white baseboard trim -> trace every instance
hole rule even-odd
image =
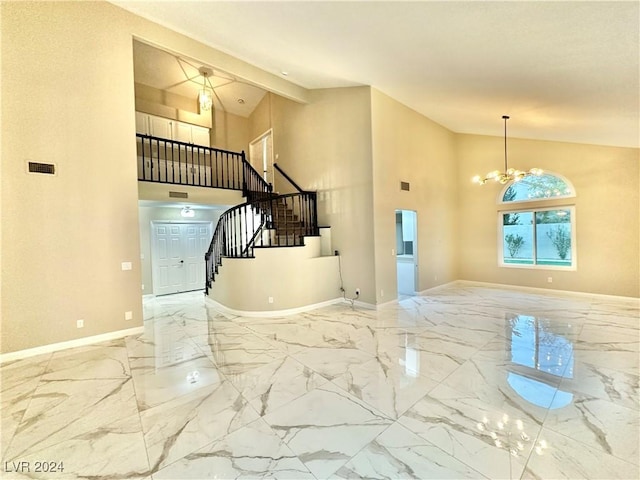
[[[390,300],[383,303],[376,304],[375,307],[377,309],[383,308],[391,305],[398,304],[400,300],[397,297],[396,299]]]
[[[236,310],[226,306],[214,300],[209,297],[205,297],[205,301],[212,303],[217,308],[226,313],[243,317],[253,318],[254,317],[275,317],[286,316],[304,312],[344,302],[341,297],[322,302],[289,309],[279,310],[257,311]]]
[[[348,298],[341,298],[342,303],[349,305],[353,304],[354,307],[358,307],[363,309],[372,310],[376,310],[377,306],[373,304],[368,303],[357,300],[353,300]]]
[[[418,295],[423,295],[427,294],[431,292],[436,292],[443,289],[449,288],[455,285],[459,282],[456,280],[449,282],[429,288],[425,290],[419,292]]]
[[[520,291],[551,295],[555,294],[567,296],[571,296],[581,298],[595,298],[605,300],[624,301],[634,303],[640,303],[640,298],[636,297],[619,296],[613,295],[585,292],[573,291],[545,288],[514,285],[465,280],[457,280],[448,285],[455,284],[462,286],[472,286]]]
[[[85,346],[93,344],[117,339],[133,335],[141,334],[144,330],[143,326],[106,333],[63,342],[55,343],[4,354],[0,354],[0,364],[11,361],[19,360],[30,357],[43,354],[51,353],[71,348]]]
[[[432,287],[428,289],[423,290],[419,292],[415,292],[414,296],[420,296],[427,295],[431,292],[434,292],[445,288],[450,287],[456,284],[456,281],[452,281],[447,283]],[[378,309],[392,305],[397,304],[402,300],[398,298],[379,304],[375,306]],[[412,296],[410,294],[409,298]]]

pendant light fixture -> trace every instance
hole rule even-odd
[[[213,103],[213,90],[207,86],[208,77],[213,73],[211,69],[204,67],[199,68],[199,72],[203,77],[203,84],[202,88],[199,92],[198,100],[201,111],[207,111],[211,110]]]
[[[507,154],[507,121],[510,117],[506,115],[503,115],[504,123],[504,171],[495,170],[489,173],[483,178],[479,175],[477,175],[472,178],[472,182],[482,185],[492,180],[501,184],[505,184],[511,181],[517,182],[530,175],[540,176],[544,173],[542,169],[537,168],[533,168],[528,171],[523,171],[508,167]]]

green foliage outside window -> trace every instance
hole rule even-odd
[[[524,179],[509,186],[505,192],[502,201],[506,203],[511,202],[528,201],[532,200],[571,196],[573,191],[570,186],[561,178],[552,174],[544,174],[540,176],[533,175],[525,177]]]
[[[563,226],[559,226],[547,232],[547,235],[556,249],[560,259],[565,260],[567,255],[571,248],[571,236],[568,230]]]
[[[505,236],[505,240],[507,243],[507,248],[512,259],[515,256],[525,243],[524,238],[520,235],[508,234]]]

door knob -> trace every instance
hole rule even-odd
[[[180,263],[184,263],[184,260],[181,260]]]

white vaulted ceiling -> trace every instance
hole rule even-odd
[[[480,2],[394,2],[318,2],[118,1],[113,3],[200,41],[272,73],[288,72],[287,80],[309,89],[361,85],[370,85],[455,132],[500,135],[502,131],[501,115],[510,114],[509,135],[516,137],[635,147],[640,146],[639,119],[640,101],[639,2]]]

